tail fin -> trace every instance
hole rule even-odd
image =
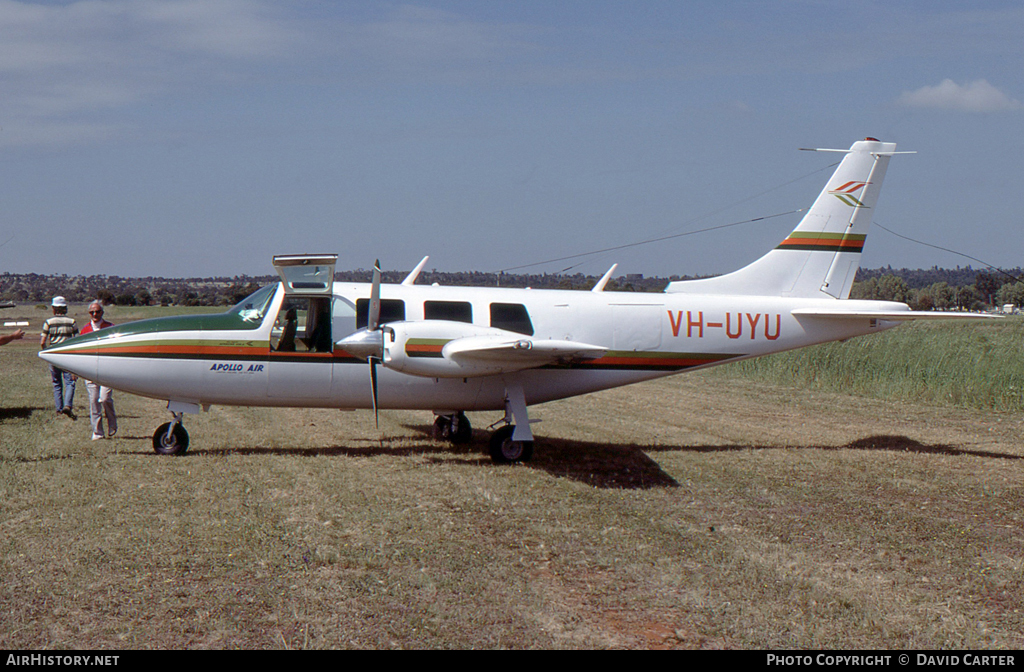
[[[849,150],[815,150],[842,152],[846,155],[810,209],[793,232],[777,247],[746,267],[729,274],[713,278],[669,283],[665,291],[675,293],[696,293],[726,295],[750,295],[848,299],[877,199],[890,157],[895,153],[895,143],[883,143],[871,137],[854,143]]]

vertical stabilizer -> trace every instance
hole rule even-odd
[[[729,274],[713,278],[669,283],[666,292],[735,295],[752,295],[843,299],[848,298],[889,160],[895,152],[895,145],[870,138],[854,143],[849,150],[814,150],[842,152],[846,155],[810,209],[793,232],[774,249],[748,266]]]

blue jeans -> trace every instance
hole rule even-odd
[[[57,412],[61,412],[65,408],[71,411],[75,389],[75,380],[72,374],[50,365],[50,370],[52,382],[55,406]]]

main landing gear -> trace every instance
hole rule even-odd
[[[493,462],[500,464],[516,463],[529,461],[533,454],[533,441],[514,440],[515,424],[505,424],[493,432],[489,440],[488,450]],[[472,428],[468,419],[462,411],[454,414],[440,414],[435,418],[433,432],[435,439],[457,445],[469,443],[472,438]],[[503,419],[498,424],[507,420]]]
[[[493,462],[499,464],[526,462],[532,458],[534,446],[534,441],[515,440],[513,436],[517,425],[507,424],[493,432],[489,442],[489,452]]]
[[[189,436],[182,423],[182,413],[174,412],[172,421],[159,426],[153,436],[153,446],[156,453],[164,455],[181,455],[185,453],[189,445]]]
[[[526,407],[525,396],[520,386],[513,385],[506,388],[505,405],[505,416],[494,425],[502,424],[489,438],[488,451],[494,463],[503,464],[526,462],[532,458],[534,450],[534,442]],[[469,442],[472,437],[472,429],[468,419],[462,411],[455,413],[438,413],[434,423],[434,435],[436,439],[449,441],[453,444],[461,444]]]
[[[433,433],[435,439],[449,442],[456,445],[468,443],[472,438],[472,428],[469,420],[463,412],[451,414],[438,414],[435,419]]]

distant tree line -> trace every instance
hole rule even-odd
[[[48,303],[54,295],[62,295],[72,302],[99,300],[108,305],[147,305],[232,306],[260,287],[276,281],[277,275],[192,278],[126,278],[102,275],[81,276],[2,273],[0,277],[0,300],[18,303]],[[978,271],[969,267],[952,269],[894,269],[890,267],[859,270],[850,298],[901,301],[918,310],[980,309],[1007,304],[1024,305],[1024,269]],[[541,289],[590,290],[600,277],[581,274],[521,274],[474,272],[441,272],[435,270],[422,272],[416,283],[465,286],[531,287]],[[606,291],[661,292],[669,282],[689,279],[693,276],[645,277],[639,273],[611,279]],[[342,282],[371,282],[371,270],[357,269],[336,272],[336,280]],[[407,271],[384,271],[383,282],[400,283]]]
[[[200,306],[233,305],[252,292],[273,280],[271,276],[258,277],[238,276],[231,278],[198,278],[172,279],[148,277],[142,278],[126,278],[105,275],[81,276],[2,273],[0,277],[0,300],[22,303],[49,303],[53,296],[61,295],[71,302],[100,301],[107,305],[173,305]]]
[[[99,300],[108,305],[143,305],[232,306],[263,285],[278,281],[276,275],[168,279],[151,277],[129,278],[102,275],[82,276],[2,273],[0,277],[0,300],[21,303],[47,303],[56,295],[61,295],[72,302]],[[424,271],[417,280],[418,284],[437,284],[452,286],[484,286],[523,287],[589,290],[599,281],[599,276],[551,274],[509,274],[501,273]],[[683,279],[677,275],[667,279],[633,274],[610,280],[607,291],[659,292],[669,281]],[[337,271],[336,280],[340,282],[371,282],[372,270]],[[406,277],[408,271],[384,271],[382,281],[388,283],[399,283]]]
[[[1012,304],[1018,308],[1024,304],[1024,270],[1020,269],[978,271],[969,266],[964,268],[948,269],[937,268],[918,270],[884,268],[880,269],[860,269],[851,293],[851,298],[897,301],[906,303],[916,310],[980,310]]]

